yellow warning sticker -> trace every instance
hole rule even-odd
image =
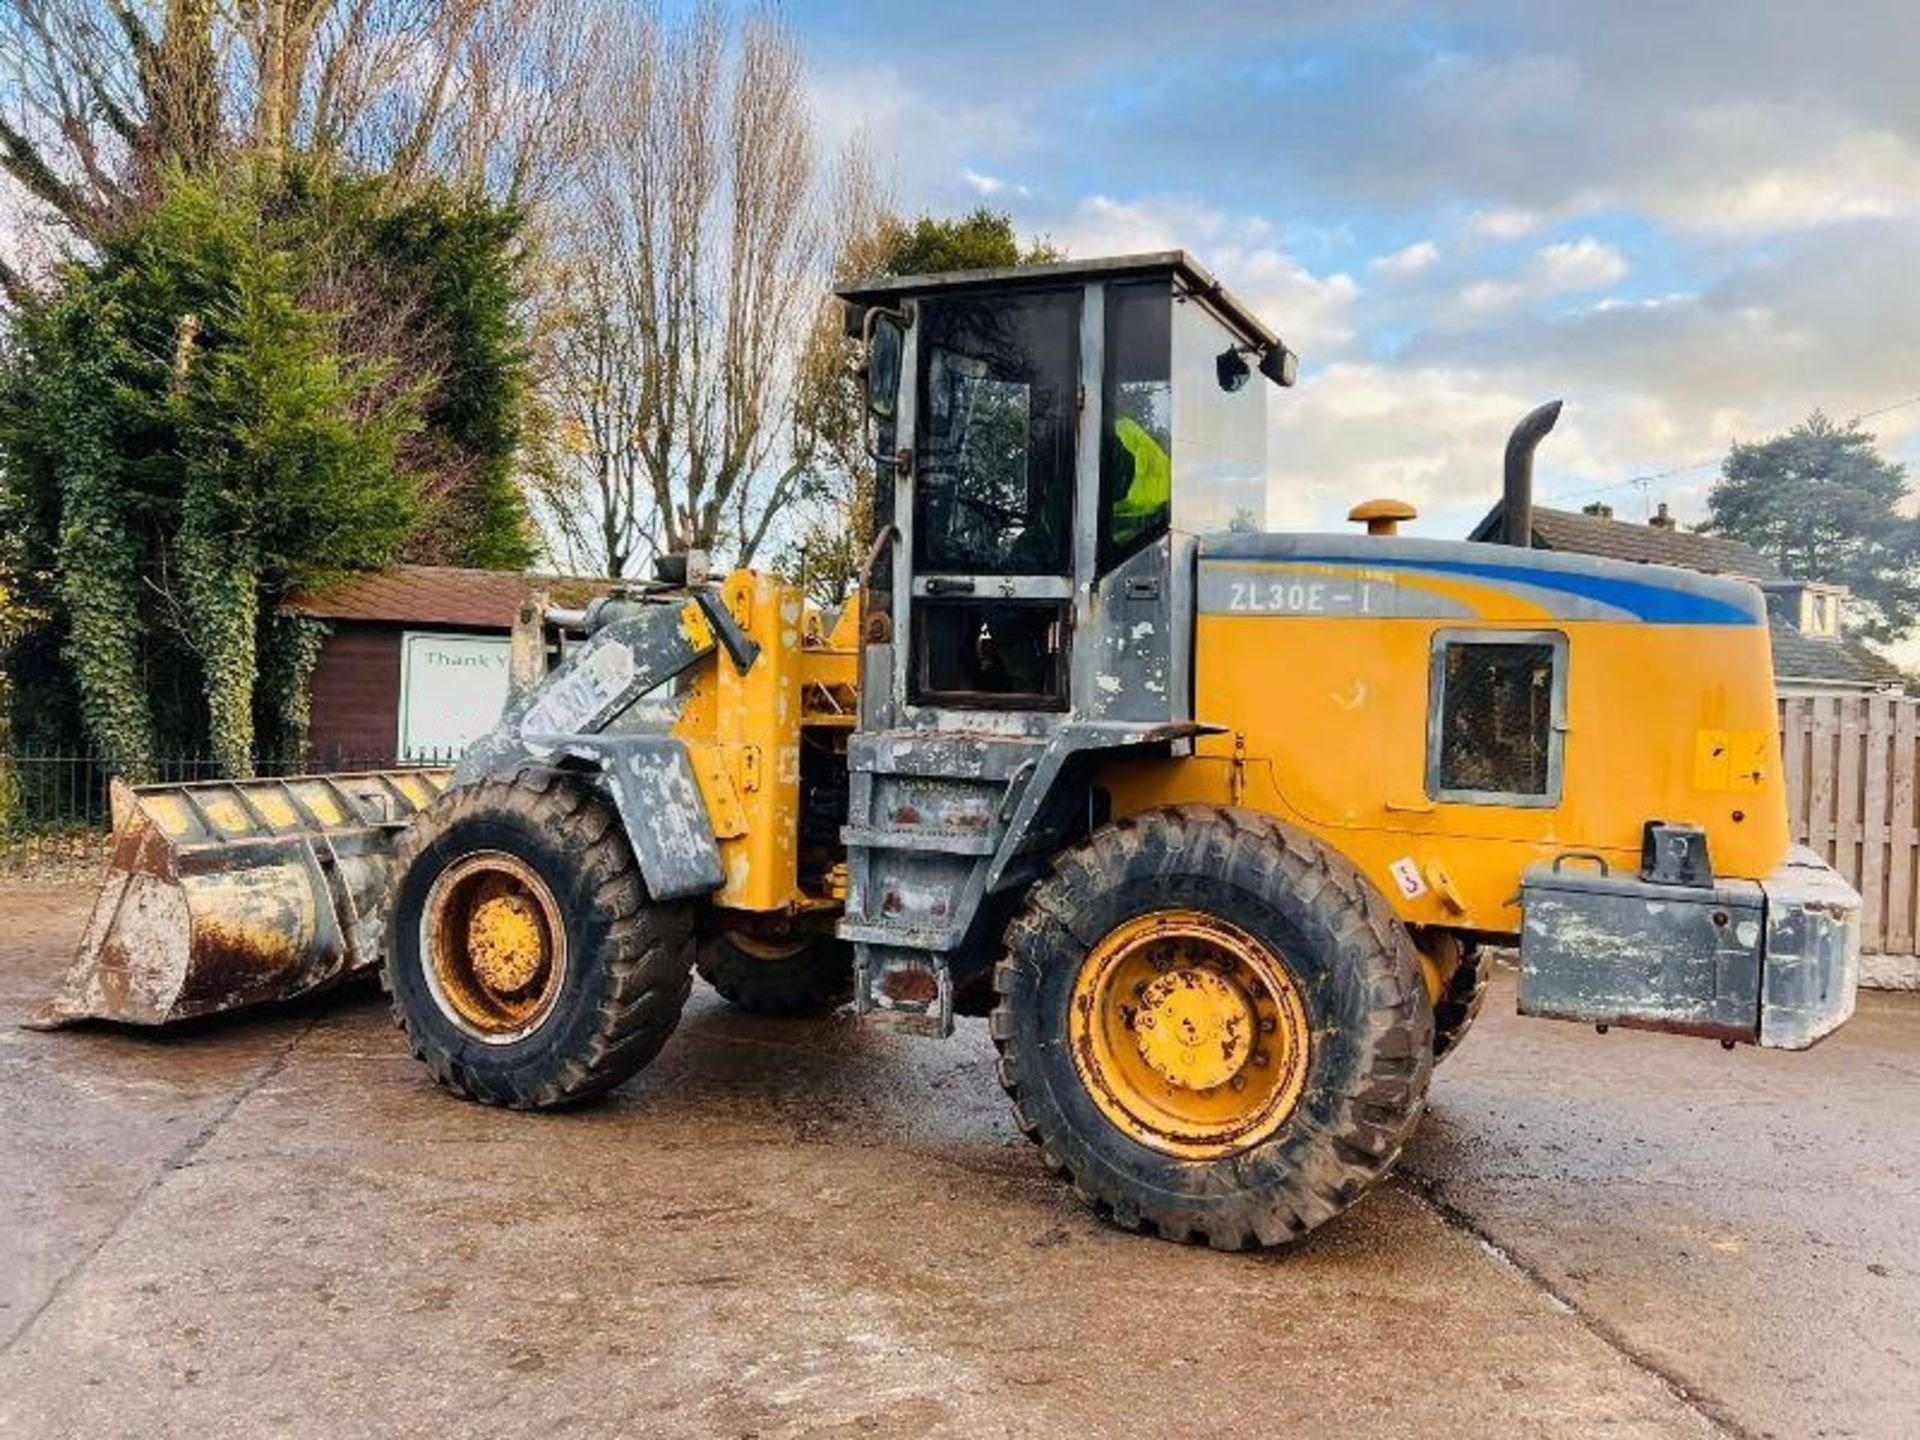
[[[1706,792],[1751,793],[1762,789],[1772,761],[1772,737],[1765,731],[1703,729],[1696,732],[1695,788]]]

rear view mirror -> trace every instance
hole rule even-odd
[[[863,419],[863,440],[869,457],[882,464],[893,464],[893,436],[903,365],[906,317],[899,312],[873,308],[866,311],[862,325],[865,354],[865,415]]]
[[[905,336],[904,319],[897,312],[876,309],[868,310],[866,318],[866,369],[867,411],[877,421],[892,420],[896,412]]]

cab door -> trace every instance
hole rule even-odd
[[[909,707],[1063,711],[1071,704],[1070,687],[1081,294],[1077,289],[1011,295],[930,297],[918,301],[915,334],[914,451],[909,523],[905,690]]]

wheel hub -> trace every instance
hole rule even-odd
[[[1068,1019],[1070,1054],[1090,1097],[1109,1121],[1143,1145],[1186,1159],[1216,1159],[1240,1153],[1275,1132],[1292,1114],[1304,1090],[1312,1049],[1304,992],[1283,957],[1249,932],[1217,916],[1195,910],[1171,909],[1149,913],[1119,925],[1092,948],[1075,979]]]
[[[535,978],[547,954],[539,915],[532,901],[524,895],[510,892],[484,900],[475,906],[468,924],[467,944],[476,976],[490,989],[508,993],[523,990]]]
[[[1168,1083],[1192,1090],[1207,1090],[1227,1083],[1240,1071],[1251,1054],[1257,1019],[1247,994],[1212,969],[1182,968],[1165,974],[1147,986],[1134,1020],[1134,1037],[1142,1058]]]
[[[533,1032],[553,1012],[567,972],[566,933],[553,892],[539,872],[519,857],[499,850],[466,855],[441,872],[430,889],[421,918],[421,939],[429,991],[443,1014],[462,1031],[489,1044],[510,1044]]]

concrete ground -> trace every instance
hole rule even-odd
[[[562,1116],[512,1116],[461,1103],[431,1087],[370,995],[167,1037],[14,1029],[61,969],[90,897],[82,890],[14,889],[0,900],[0,1432],[10,1435],[447,1433],[696,1435],[1106,1433],[1449,1435],[1893,1435],[1914,1432],[1920,1400],[1920,997],[1866,996],[1852,1026],[1799,1057],[1515,1019],[1505,986],[1465,1049],[1437,1075],[1429,1118],[1395,1179],[1291,1252],[1226,1257],[1119,1234],[1082,1211],[1010,1127],[979,1021],[945,1044],[873,1033],[843,1017],[807,1023],[752,1021],[701,989],[663,1059],[602,1106]]]

